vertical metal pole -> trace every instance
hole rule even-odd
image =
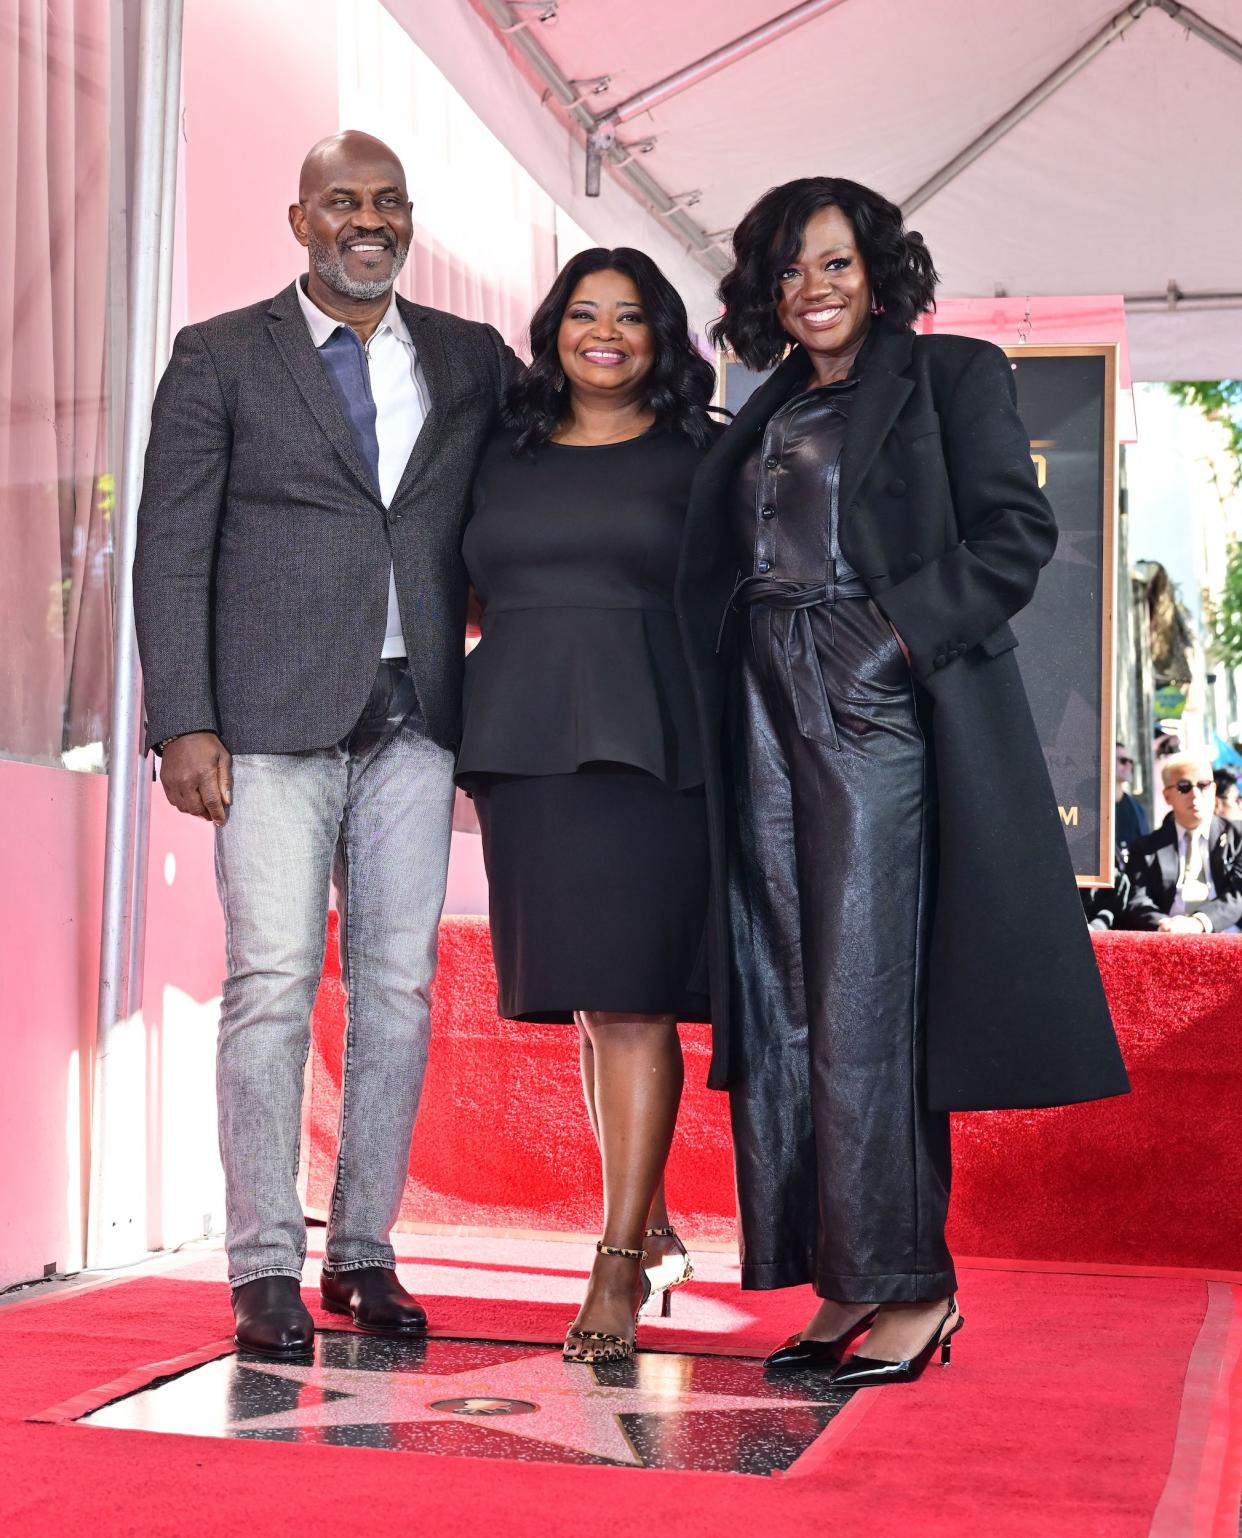
[[[166,365],[169,347],[174,269],[173,264],[181,102],[181,59],[183,0],[176,0],[169,5],[166,59],[160,200],[156,327],[154,335],[153,379],[158,379]],[[152,780],[151,756],[141,752],[140,742],[135,795],[135,827],[131,879],[131,920],[125,1015],[131,1016],[142,1007]]]
[[[134,1174],[146,1165],[143,1131],[125,1123],[145,1101],[142,1085],[127,1084],[124,1075],[142,1062],[142,1053],[116,1052],[128,1014],[134,896],[134,851],[136,842],[142,718],[140,671],[133,615],[132,574],[143,460],[156,374],[160,260],[163,249],[161,219],[165,166],[164,144],[168,82],[179,61],[170,67],[170,42],[180,39],[181,0],[143,0],[141,9],[133,197],[131,209],[127,364],[119,506],[116,528],[114,678],[111,725],[92,1138],[89,1264],[100,1264],[120,1253],[131,1254],[145,1249],[145,1236],[134,1219],[144,1193],[132,1189]],[[137,1162],[123,1157],[112,1170],[113,1151],[137,1144]]]

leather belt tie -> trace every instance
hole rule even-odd
[[[839,738],[823,677],[809,613],[811,609],[823,607],[828,610],[830,638],[836,640],[831,621],[832,607],[837,600],[869,598],[869,591],[859,579],[811,584],[758,576],[740,577],[726,607],[717,640],[717,651],[723,642],[724,628],[731,612],[761,604],[776,612],[770,616],[774,643],[779,647],[782,664],[786,670],[801,736],[840,748]]]

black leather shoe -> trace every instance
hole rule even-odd
[[[814,1371],[833,1371],[841,1365],[845,1352],[853,1341],[870,1329],[878,1312],[876,1308],[832,1340],[826,1341],[804,1339],[796,1334],[790,1337],[763,1361],[764,1371],[775,1374]]]
[[[965,1325],[953,1301],[928,1341],[914,1357],[898,1362],[868,1358],[855,1354],[833,1375],[832,1388],[850,1389],[916,1381],[938,1350],[942,1367],[950,1364],[952,1336]]]
[[[370,1334],[401,1338],[417,1338],[426,1335],[427,1317],[424,1309],[404,1288],[392,1268],[373,1266],[335,1274],[323,1273],[321,1277],[321,1296],[324,1309],[330,1313],[348,1315],[359,1329]]]
[[[260,1277],[233,1290],[232,1299],[235,1322],[235,1344],[246,1351],[281,1360],[311,1359],[313,1351],[314,1327],[312,1317],[301,1300],[299,1279],[281,1275]]]

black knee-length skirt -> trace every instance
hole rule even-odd
[[[709,848],[702,787],[678,790],[641,771],[601,764],[572,774],[491,778],[471,786],[481,827],[489,891],[491,934],[497,972],[500,1016],[531,1022],[572,1022],[574,1012],[587,1010],[642,1014],[674,1014],[683,1021],[710,1019],[705,948]]]

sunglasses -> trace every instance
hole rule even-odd
[[[1118,754],[1117,757],[1117,764],[1130,767],[1134,766],[1134,759],[1128,756]]]
[[[1172,788],[1184,796],[1194,791],[1204,792],[1210,789],[1214,789],[1214,781],[1210,780],[1193,782],[1184,778],[1174,783]]]

